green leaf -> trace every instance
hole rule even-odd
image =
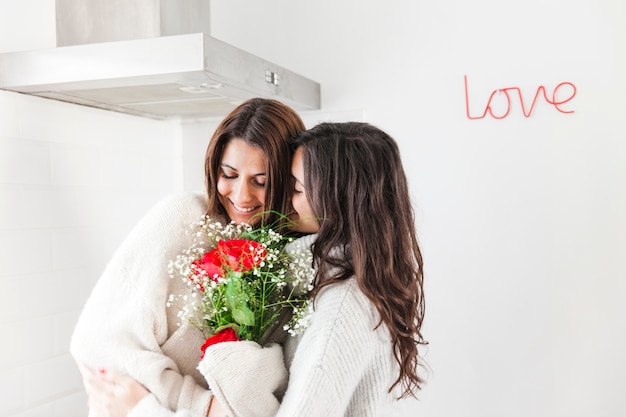
[[[238,306],[237,308],[233,309],[232,315],[234,320],[241,325],[254,326],[255,322],[255,318],[253,313],[244,303]]]
[[[233,276],[228,282],[224,292],[225,298],[226,303],[228,308],[234,309],[239,302],[243,299],[245,302],[246,294],[242,290],[241,282],[240,277]]]

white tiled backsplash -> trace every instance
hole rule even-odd
[[[182,190],[182,173],[181,128],[179,122],[151,120],[7,92],[0,91],[0,331],[2,338],[0,353],[0,417],[86,417],[86,400],[77,368],[68,352],[70,336],[83,303],[113,251],[142,214],[162,196]]]

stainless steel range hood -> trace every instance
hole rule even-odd
[[[127,0],[123,2],[112,2],[108,0],[90,0],[79,2],[72,0],[57,0],[57,43],[63,45],[56,48],[0,54],[0,89],[9,90],[89,106],[160,119],[177,117],[184,118],[200,118],[224,115],[240,102],[248,98],[257,96],[277,99],[299,110],[320,109],[320,84],[212,37],[204,31],[208,21],[208,15],[198,24],[198,10],[207,11],[208,0]],[[148,29],[138,29],[138,24],[120,24],[121,18],[139,21],[149,20]],[[196,23],[181,25],[181,11],[195,18]],[[131,28],[134,32],[120,35],[120,30],[110,31],[117,27]],[[124,7],[127,9],[103,12],[104,7]],[[93,4],[91,9],[85,9],[85,4]],[[184,33],[191,29],[203,32]],[[121,36],[135,39],[118,40]],[[128,5],[135,7],[130,14]],[[82,10],[75,9],[80,2]],[[171,13],[173,4],[177,13]]]

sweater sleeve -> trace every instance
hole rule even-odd
[[[183,375],[176,362],[164,352],[163,346],[174,333],[165,307],[171,281],[167,272],[167,262],[179,251],[185,230],[189,222],[197,219],[203,212],[202,198],[196,196],[170,197],[157,204],[137,225],[118,249],[94,288],[82,311],[73,334],[70,349],[74,359],[94,368],[109,368],[128,374],[146,387],[160,403],[171,410],[186,409],[200,416],[206,415],[211,393],[197,382],[191,375]],[[193,351],[193,359],[198,363],[199,352]]]
[[[128,414],[127,417],[203,417],[207,414],[198,415],[190,410],[181,409],[175,412],[168,409],[161,405],[153,394],[144,397]]]
[[[298,416],[303,417],[325,417],[344,416],[357,389],[371,364],[380,343],[374,330],[376,323],[376,316],[370,303],[352,280],[339,284],[334,284],[321,291],[316,300],[314,312],[309,326],[302,336],[290,367],[290,374],[288,387],[276,417]]]

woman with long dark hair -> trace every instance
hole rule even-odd
[[[179,280],[170,279],[167,262],[190,246],[192,238],[187,232],[190,224],[205,214],[224,222],[257,224],[262,221],[275,222],[276,218],[264,215],[273,211],[284,211],[289,204],[290,165],[291,155],[290,141],[305,128],[301,118],[293,109],[275,100],[256,98],[240,103],[218,126],[209,143],[205,159],[206,193],[182,193],[165,198],[149,211],[134,228],[113,256],[92,292],[80,316],[72,337],[71,353],[79,364],[90,396],[89,379],[96,369],[123,373],[135,379],[152,394],[151,398],[171,410],[188,410],[204,417],[213,396],[204,377],[197,370],[200,348],[206,340],[201,331],[194,326],[178,326],[177,309],[166,307],[168,296],[172,294],[189,294],[189,289]],[[131,392],[143,399],[145,391],[140,389]],[[96,399],[91,398],[92,409],[98,406]],[[98,417],[104,417],[106,412],[99,410]]]
[[[351,417],[389,416],[402,398],[416,395],[424,382],[419,373],[421,362],[418,347],[426,343],[420,331],[424,317],[423,262],[416,234],[413,211],[407,181],[396,142],[384,132],[368,123],[323,123],[296,137],[291,171],[293,182],[291,229],[306,235],[293,242],[289,248],[311,248],[316,274],[312,295],[314,303],[309,325],[301,335],[287,340],[284,347],[285,365],[279,358],[271,363],[247,361],[244,368],[238,367],[238,362],[246,359],[245,353],[234,354],[241,342],[225,342],[208,347],[199,367],[216,392],[208,416]],[[113,375],[106,378],[95,378],[91,381],[101,404],[123,405],[129,416],[202,416],[181,410],[174,414],[162,407],[135,407],[138,400],[128,393],[142,392],[135,382],[122,375]],[[275,409],[263,406],[275,400],[275,393],[263,388],[274,371],[286,365],[290,371],[287,389]],[[125,393],[110,391],[115,384],[124,386]],[[113,417],[124,417],[124,412],[107,414]]]
[[[293,207],[296,213],[292,218],[301,232],[315,233],[312,251],[317,272],[313,293],[315,304],[310,326],[299,340],[290,369],[289,385],[279,411],[278,416],[373,416],[388,413],[396,399],[416,394],[424,380],[417,374],[420,364],[418,346],[424,343],[421,328],[424,315],[423,262],[416,234],[413,211],[406,178],[397,144],[389,135],[374,126],[364,123],[323,123],[298,136],[292,166],[294,181]]]

